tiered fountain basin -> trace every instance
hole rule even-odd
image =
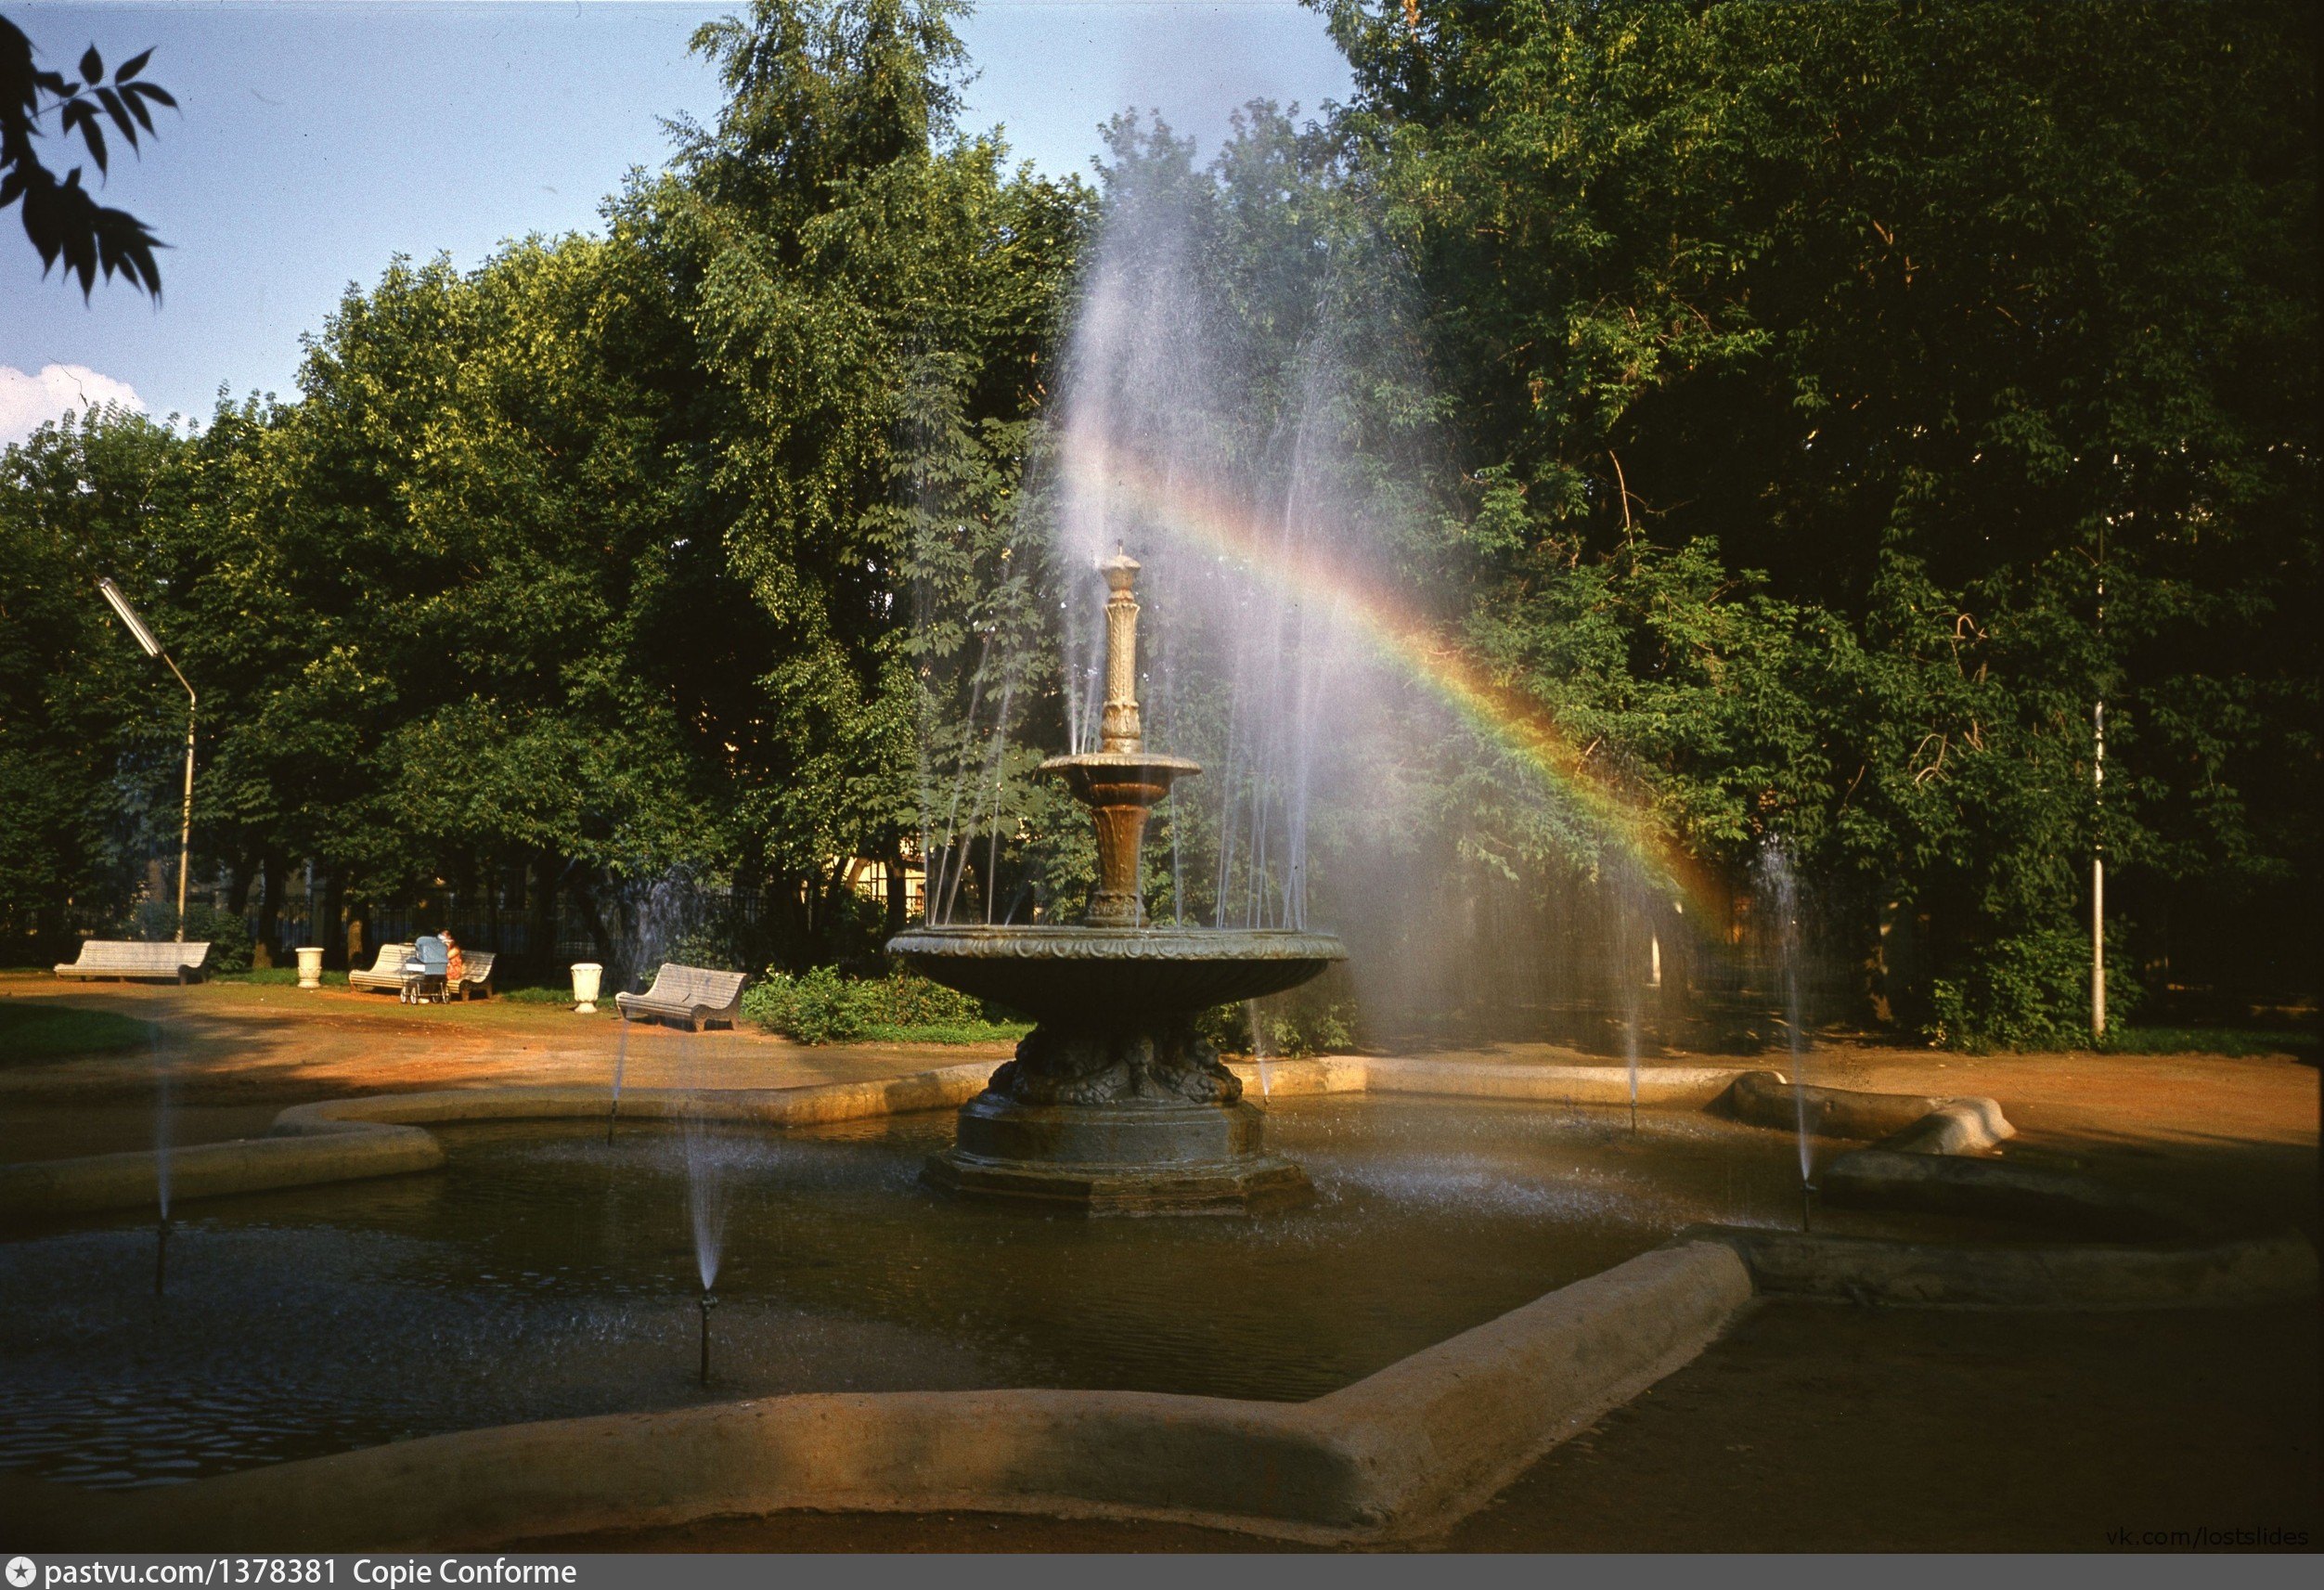
[[[1335,937],[1290,931],[1039,925],[924,927],[896,937],[887,947],[924,976],[1031,1015],[1038,1025],[984,1090],[959,1111],[955,1144],[928,1161],[926,1179],[949,1192],[1106,1215],[1233,1213],[1289,1206],[1312,1196],[1310,1181],[1296,1163],[1265,1150],[1263,1116],[1242,1099],[1243,1084],[1195,1029],[1195,1018],[1208,1009],[1280,992],[1309,981],[1346,954]]]
[[[917,1160],[950,1130],[945,1109],[983,1090],[982,1066],[865,1083],[701,1094],[637,1090],[615,1147],[603,1144],[603,1092],[573,1088],[476,1090],[340,1101],[287,1111],[275,1138],[179,1151],[180,1227],[168,1299],[148,1293],[153,1154],[0,1167],[10,1315],[8,1407],[0,1514],[20,1545],[136,1549],[472,1546],[789,1508],[1020,1511],[1182,1519],[1310,1541],[1414,1539],[1460,1518],[1540,1453],[1691,1359],[1760,1295],[1899,1306],[2173,1308],[2313,1296],[2315,1253],[2297,1234],[2234,1236],[2076,1177],[1982,1157],[2010,1131],[1994,1102],[1791,1090],[1772,1073],[1659,1066],[1640,1075],[1641,1130],[1628,1130],[1621,1068],[1348,1057],[1235,1068],[1320,1183],[1316,1205],[1262,1221],[1084,1222],[917,1193]],[[668,1121],[732,1122],[720,1378],[693,1386],[680,1145]],[[1802,1108],[1826,1140],[1815,1232],[1796,1230],[1791,1127]],[[364,1144],[429,1148],[433,1173],[395,1176]]]

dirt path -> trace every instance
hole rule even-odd
[[[0,1054],[0,1162],[148,1147],[154,1141],[154,1104],[166,1074],[174,1142],[215,1141],[262,1131],[282,1106],[357,1093],[532,1083],[610,1084],[618,1054],[630,1085],[770,1089],[898,1075],[975,1059],[1006,1059],[1010,1045],[801,1045],[751,1029],[693,1033],[632,1023],[623,1054],[623,1025],[608,1005],[587,1017],[561,1005],[497,1001],[405,1007],[391,995],[216,982],[187,988],[130,984],[61,985],[51,977],[0,974],[0,1000],[43,1001],[113,1012],[157,1024],[157,1047],[42,1062],[19,1062]]]

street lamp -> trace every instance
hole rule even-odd
[[[189,696],[181,831],[181,848],[177,882],[176,941],[185,941],[187,890],[189,860],[190,822],[195,760],[195,691],[110,576],[99,580],[97,588],[148,656],[161,659]]]

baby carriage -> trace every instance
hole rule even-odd
[[[443,938],[433,934],[420,937],[414,944],[411,956],[404,963],[401,999],[406,1003],[440,1002],[446,998],[446,976],[448,966],[448,952]]]

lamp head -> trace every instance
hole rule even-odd
[[[132,607],[114,582],[109,576],[98,581],[100,592],[148,657],[160,657],[162,650],[158,640]]]

